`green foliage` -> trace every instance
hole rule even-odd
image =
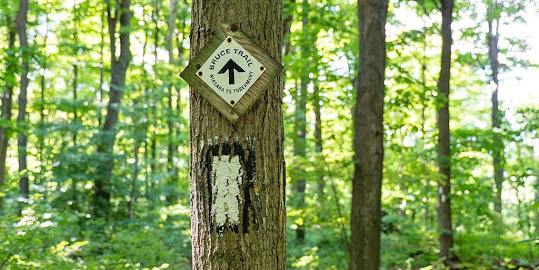
[[[0,85],[15,85],[13,116],[16,112],[21,55],[28,55],[30,64],[29,119],[24,125],[18,125],[14,117],[0,120],[0,127],[7,128],[9,141],[6,180],[0,188],[0,269],[189,269],[191,252],[189,212],[189,88],[177,75],[188,62],[190,18],[190,1],[179,1],[171,45],[174,62],[168,62],[169,1],[132,1],[133,18],[130,26],[117,30],[130,32],[132,58],[128,71],[122,104],[111,104],[120,111],[116,133],[102,132],[110,87],[110,48],[104,1],[58,0],[30,1],[28,32],[31,46],[23,52],[17,44],[8,47],[8,32],[13,28],[18,6],[14,1],[0,0]],[[502,101],[502,129],[490,129],[490,66],[485,18],[500,19],[500,72],[535,67],[525,53],[532,44],[505,31],[504,26],[522,22],[526,10],[534,5],[535,1],[501,1],[488,15],[485,1],[457,1],[451,86],[451,138],[452,202],[455,243],[454,252],[461,259],[457,267],[464,269],[530,269],[537,266],[537,215],[539,208],[539,189],[537,155],[539,116],[536,99],[520,109]],[[291,15],[290,32],[284,38],[291,51],[282,57],[285,68],[283,99],[287,169],[287,269],[347,269],[349,257],[350,224],[351,180],[353,174],[353,118],[359,46],[356,0],[285,1],[284,19]],[[419,0],[415,1],[390,1],[387,28],[387,59],[384,128],[385,159],[382,198],[382,269],[447,269],[438,257],[438,230],[436,218],[437,151],[436,109],[442,99],[437,93],[440,52],[440,24],[439,1]],[[111,213],[106,219],[94,218],[96,166],[104,161],[115,164],[111,181],[106,187],[110,193]],[[21,132],[30,135],[28,148],[31,189],[29,203],[19,204],[16,135]],[[493,211],[492,153],[503,149],[502,163],[505,173],[503,212],[499,215]],[[306,125],[305,155],[294,155],[294,143],[299,137],[297,131],[299,125]],[[302,80],[306,85],[306,120],[300,120],[296,113]],[[114,135],[116,139],[113,153],[97,153],[97,147],[109,143]],[[293,187],[299,177],[306,180],[306,194],[297,194]],[[320,113],[321,145],[315,138],[316,120]],[[306,236],[303,241],[296,240],[297,226],[305,227]],[[501,79],[501,87],[516,91]],[[494,143],[494,135],[501,136],[503,143]]]
[[[3,246],[0,250],[0,265],[8,269],[189,269],[190,248],[189,225],[189,218],[186,212],[180,209],[162,209],[160,215],[170,215],[169,210],[175,212],[165,220],[157,216],[152,220],[120,220],[113,222],[92,219],[90,215],[78,215],[67,212],[59,212],[49,205],[42,203],[35,203],[36,207],[23,210],[21,217],[13,215],[3,216],[0,228],[0,242]]]

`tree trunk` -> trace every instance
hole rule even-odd
[[[128,202],[128,213],[129,219],[133,219],[134,217],[134,207],[136,191],[136,183],[139,171],[139,154],[140,142],[138,138],[135,138],[134,151],[134,168],[132,176],[131,183],[130,199]]]
[[[314,134],[315,144],[315,153],[317,157],[318,164],[325,164],[323,153],[322,125],[321,114],[321,103],[320,90],[318,86],[317,76],[316,74],[315,78],[313,90],[313,108],[315,116]],[[324,199],[325,180],[324,182],[325,169],[324,171],[325,166],[320,166],[322,167],[317,168],[317,190],[318,200],[320,204]]]
[[[27,22],[28,0],[20,0],[20,8],[17,15],[16,22],[17,29],[19,34],[20,46],[22,53],[22,72],[20,82],[19,104],[17,122],[21,130],[18,137],[18,151],[19,173],[22,175],[19,181],[20,195],[25,202],[28,199],[29,189],[29,181],[27,171],[27,140],[26,129],[24,128],[26,119],[27,94],[27,90],[29,82],[28,74],[29,72],[29,66],[28,62],[30,57],[29,52],[26,29]]]
[[[488,38],[489,56],[491,71],[491,77],[490,79],[492,107],[491,113],[493,137],[493,160],[494,182],[494,208],[496,212],[501,214],[502,208],[502,201],[501,197],[502,193],[503,177],[504,169],[501,163],[501,157],[504,151],[503,142],[499,134],[500,122],[498,100],[499,85],[498,76],[499,72],[498,51],[499,53],[498,47],[499,33],[498,35],[499,18],[495,14],[495,10],[499,8],[497,1],[487,1],[488,9],[487,17],[489,29]]]
[[[447,261],[451,261],[453,257],[451,250],[453,246],[453,239],[451,215],[450,184],[450,163],[451,155],[450,151],[449,104],[450,82],[451,55],[452,35],[451,27],[453,6],[453,0],[442,0],[441,10],[442,14],[442,44],[441,67],[438,84],[439,91],[438,98],[437,122],[439,131],[438,142],[438,165],[441,178],[438,182],[438,203],[437,207],[439,232],[440,252],[439,256]]]
[[[2,95],[1,99],[2,103],[0,119],[4,121],[10,121],[12,116],[13,90],[16,78],[15,77],[17,66],[16,59],[12,58],[8,58],[5,70],[5,86],[6,88]],[[0,189],[2,188],[5,182],[5,177],[7,173],[6,168],[7,153],[9,138],[9,129],[0,125]],[[15,48],[16,29],[13,24],[11,17],[7,16],[6,17],[8,29],[9,48]],[[2,213],[3,207],[3,197],[0,197],[0,214]]]
[[[168,102],[168,115],[167,119],[168,133],[167,165],[168,176],[170,185],[173,185],[178,182],[178,173],[174,161],[174,157],[177,149],[174,128],[174,119],[178,113],[174,111],[173,103],[174,89],[173,83],[170,83],[168,89],[169,91],[167,100]],[[169,56],[169,60],[168,61],[171,66],[174,64],[174,51],[172,45],[176,19],[177,0],[170,0],[171,8],[169,19],[167,42],[167,48]],[[174,194],[168,194],[167,201],[170,204],[175,203],[177,199]],[[169,74],[170,78],[173,78],[173,70],[171,68]]]
[[[149,111],[150,115],[149,119],[152,119],[151,125],[154,127],[151,131],[151,146],[152,152],[151,173],[154,178],[158,173],[158,166],[157,137],[157,133],[159,129],[157,119],[159,118],[157,112],[157,105],[160,103],[159,100],[150,100],[150,109]],[[152,14],[152,19],[154,23],[154,28],[153,32],[154,36],[154,62],[153,69],[156,82],[159,73],[157,67],[158,57],[159,35],[158,17],[159,11],[160,0],[155,0],[153,9]],[[158,87],[157,82],[153,86],[152,93]]]
[[[190,129],[191,147],[190,169],[192,239],[193,253],[193,269],[286,269],[285,246],[286,211],[285,206],[285,168],[283,148],[284,138],[282,108],[282,77],[278,76],[255,104],[252,109],[240,118],[237,124],[233,125],[196,92],[191,89],[190,108]],[[215,30],[224,21],[230,22],[232,31],[241,30],[270,55],[280,63],[282,42],[282,0],[243,1],[239,0],[195,0],[192,5],[191,46],[191,57],[195,56],[210,38]]]
[[[421,133],[420,147],[424,147],[425,141],[425,124],[426,120],[427,98],[427,94],[428,90],[426,78],[427,60],[427,33],[425,33],[422,46],[423,52],[423,56],[421,64],[421,83],[422,91],[420,95],[421,101],[421,125],[420,129]],[[431,220],[430,215],[430,205],[429,201],[431,188],[430,185],[430,179],[426,178],[423,180],[424,188],[424,210],[423,219],[426,230],[428,228]]]
[[[105,25],[105,12],[101,12],[101,22],[100,41],[101,39],[100,46],[100,66],[99,71],[100,77],[99,82],[98,103],[98,111],[97,109],[98,123],[99,127],[101,127],[102,121],[102,117],[103,95],[104,73],[104,55],[105,33],[104,29]]]
[[[38,135],[38,145],[39,161],[40,165],[39,170],[39,183],[37,183],[43,187],[43,197],[46,202],[47,200],[47,186],[45,174],[46,167],[45,162],[46,162],[45,137],[44,133],[45,129],[45,96],[46,84],[47,62],[47,57],[43,54],[42,61],[42,73],[40,83],[40,119],[38,128],[39,128],[41,134]],[[49,18],[46,14],[45,25],[46,30],[43,45],[43,50],[46,50],[49,31]]]
[[[291,30],[291,26],[293,19],[293,8],[295,5],[295,0],[285,0],[285,4],[284,9],[286,16],[283,20],[283,36],[285,40],[284,47],[284,54],[285,56],[289,54],[290,53],[291,45],[290,36]]]
[[[78,31],[79,25],[78,4],[76,0],[74,3],[74,17],[73,19],[74,23],[73,27],[74,27],[73,39],[74,51],[73,56],[74,54],[73,73],[72,89],[73,91],[73,117],[72,124],[74,124],[73,131],[73,144],[76,148],[77,144],[77,129],[76,125],[78,121],[77,101],[78,73],[78,67],[77,63],[78,57]],[[75,188],[75,183],[74,186]]]
[[[176,23],[177,10],[178,0],[170,0],[170,11],[168,25],[167,45],[167,49],[169,56],[169,64],[173,64],[174,62],[174,50],[173,46],[174,34]]]
[[[295,176],[293,180],[295,183],[295,188],[297,199],[297,209],[301,210],[305,208],[305,195],[306,183],[305,174],[306,150],[306,115],[307,93],[307,88],[310,82],[309,75],[310,69],[306,67],[300,74],[300,87],[295,100],[296,106],[294,116],[295,127],[294,148],[294,154],[298,162],[295,167],[296,169]],[[310,57],[309,48],[313,45],[309,43],[308,17],[309,9],[309,4],[308,0],[303,0],[302,5],[302,30],[303,32],[300,51],[302,61],[305,61],[306,66],[309,66]],[[297,224],[296,237],[299,241],[303,241],[305,237],[305,226],[303,221],[302,223]]]
[[[358,79],[356,91],[356,103],[354,119],[354,142],[355,158],[354,175],[352,182],[351,237],[350,260],[349,268],[353,270],[360,269],[379,269],[380,263],[381,204],[381,192],[383,161],[383,108],[386,49],[385,36],[385,26],[388,4],[386,0],[371,1],[367,0],[358,0],[359,35],[359,56]]]
[[[108,186],[110,182],[114,165],[113,153],[113,149],[116,133],[115,126],[118,121],[119,111],[124,90],[126,76],[126,72],[131,56],[129,48],[130,44],[129,37],[129,30],[120,31],[120,55],[119,60],[116,56],[116,42],[117,20],[119,17],[120,23],[120,29],[129,27],[131,17],[130,4],[130,0],[119,0],[119,7],[116,8],[114,16],[111,12],[111,5],[110,0],[107,0],[107,14],[109,27],[109,31],[111,54],[111,79],[109,95],[109,103],[107,109],[107,113],[101,135],[102,135],[98,144],[97,151],[107,157],[101,160],[96,169],[96,174],[94,200],[94,212],[97,217],[108,217],[110,210],[110,191]]]
[[[73,79],[72,83],[73,91],[73,101],[74,103],[73,108],[73,112],[74,116],[73,117],[72,124],[76,125],[78,121],[77,102],[77,96],[78,76],[78,68],[77,64],[73,64]],[[77,144],[77,128],[79,127],[74,126],[73,129],[73,144],[76,148]]]
[[[534,172],[536,179],[534,184],[535,190],[535,201],[539,201],[539,166],[536,161],[534,168]],[[536,208],[535,213],[535,230],[536,236],[535,234],[536,239],[539,239],[539,209]],[[538,259],[539,258],[539,254],[537,254]],[[532,157],[535,155],[534,153]]]

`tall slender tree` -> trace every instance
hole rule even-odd
[[[28,0],[21,0],[16,20],[16,26],[18,31],[21,51],[22,72],[20,80],[19,104],[17,122],[20,128],[18,139],[18,152],[19,172],[21,176],[19,182],[20,194],[24,201],[28,198],[29,190],[29,180],[27,170],[27,140],[26,129],[22,128],[26,123],[27,113],[26,109],[27,105],[27,92],[29,81],[28,75],[29,71],[29,59],[30,57],[27,34],[27,22]]]
[[[280,74],[245,115],[241,117],[235,125],[232,124],[195,91],[191,90],[190,107],[190,151],[191,221],[192,227],[193,269],[286,269],[285,248],[285,170],[283,146],[284,138],[282,111],[282,80]],[[213,0],[194,0],[192,5],[191,46],[191,57],[196,56],[222,22],[226,21],[230,22],[229,33],[241,30],[271,56],[280,63],[282,50],[282,0],[264,0],[254,1],[232,0],[223,1]],[[224,198],[218,196],[232,191],[238,196],[232,196],[227,213],[222,207]],[[229,183],[223,187],[223,181]]]
[[[454,5],[453,0],[441,0],[442,26],[441,32],[442,36],[441,66],[438,83],[437,123],[439,132],[438,137],[438,163],[440,178],[438,181],[438,202],[437,206],[440,250],[439,256],[447,261],[451,261],[453,257],[451,250],[453,246],[453,238],[451,214],[451,190],[450,192],[451,183],[450,164],[451,160],[450,143],[450,127],[449,102],[450,86],[451,64],[452,31],[451,28],[453,7]]]
[[[501,163],[501,158],[503,155],[503,142],[501,136],[499,135],[500,123],[498,94],[499,90],[499,82],[498,78],[499,72],[499,64],[498,59],[499,49],[498,45],[499,35],[499,30],[500,18],[499,14],[500,4],[497,0],[487,0],[488,39],[489,57],[491,72],[490,80],[492,105],[491,110],[491,120],[493,135],[493,160],[494,182],[494,208],[497,213],[501,213],[502,207],[502,199],[501,199],[503,183],[503,177],[504,169]]]
[[[383,147],[383,131],[384,85],[386,57],[385,27],[388,5],[388,0],[358,0],[359,44],[359,58],[358,77],[356,91],[356,101],[354,113],[354,174],[352,182],[351,232],[350,261],[349,269],[353,270],[362,269],[379,269],[380,265],[381,202],[381,190],[384,148]]]
[[[178,112],[174,112],[173,101],[175,91],[174,90],[174,84],[172,80],[168,87],[169,92],[168,94],[167,103],[169,112],[167,118],[168,135],[167,162],[167,173],[170,179],[168,184],[173,185],[178,181],[178,172],[174,160],[175,154],[177,150],[175,132],[174,119]],[[168,24],[167,47],[169,57],[168,62],[170,66],[174,65],[174,54],[173,39],[176,22],[177,8],[177,0],[170,0],[170,11]],[[169,203],[173,203],[176,197],[169,193],[167,199]],[[173,79],[173,70],[169,68],[169,77]]]
[[[7,56],[5,72],[2,79],[5,81],[5,88],[1,98],[2,103],[0,119],[4,121],[10,121],[12,116],[13,90],[16,80],[15,76],[17,67],[16,58]],[[6,169],[6,163],[10,129],[4,126],[0,126],[0,188],[2,188],[5,182],[7,172]],[[15,47],[16,33],[16,28],[11,17],[9,15],[5,17],[8,30],[8,43],[11,51]],[[3,206],[3,198],[0,196],[0,213],[2,212]],[[11,55],[15,55],[14,51]]]
[[[315,154],[317,158],[318,162],[324,164],[323,149],[322,126],[322,120],[321,116],[322,104],[321,93],[320,88],[318,84],[318,74],[315,74],[313,82],[314,82],[313,89],[313,109],[315,117],[314,130],[315,150]],[[325,182],[324,180],[325,170],[319,168],[317,171],[317,191],[318,199],[320,203],[324,200],[324,196]],[[319,59],[316,57],[315,64]]]
[[[306,132],[307,122],[306,116],[307,94],[307,88],[310,82],[309,73],[310,60],[309,53],[312,44],[309,44],[309,31],[308,27],[309,21],[309,4],[308,0],[303,0],[301,5],[302,13],[302,35],[300,45],[300,58],[297,60],[302,62],[301,66],[307,67],[300,70],[300,84],[295,101],[294,126],[295,124],[294,145],[294,154],[299,162],[296,166],[295,180],[295,189],[298,199],[297,209],[305,209],[305,198],[306,180],[305,171],[306,149]],[[303,221],[297,225],[296,236],[298,240],[303,241],[305,237],[305,225]]]
[[[97,166],[94,193],[94,211],[97,217],[108,217],[110,210],[110,182],[114,165],[113,154],[113,149],[116,135],[116,131],[115,127],[118,121],[119,111],[124,91],[126,78],[126,73],[131,56],[130,47],[130,29],[129,29],[131,17],[130,4],[130,0],[117,0],[117,5],[113,14],[110,0],[106,0],[109,30],[111,59],[111,78],[109,96],[109,103],[107,109],[107,113],[103,127],[101,131],[101,137],[97,149],[98,152],[106,156]],[[116,34],[118,30],[118,18],[119,20],[119,59],[117,56],[117,41]]]
[[[80,9],[79,5],[81,5],[75,0],[73,10],[73,50],[74,62],[72,66],[73,68],[72,92],[73,96],[73,118],[72,123],[76,125],[78,122],[78,112],[77,105],[78,93],[79,67],[77,61],[78,61],[79,43],[79,24],[80,17],[79,19],[80,14],[79,9]],[[74,127],[73,134],[73,145],[76,146],[77,144],[77,127]]]

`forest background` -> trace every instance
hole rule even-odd
[[[18,20],[23,1],[0,0],[0,81],[2,95],[0,133],[0,269],[96,269],[102,267],[109,269],[190,269],[191,252],[189,209],[189,87],[177,74],[189,63],[190,1],[166,0],[132,1],[130,25],[113,34],[119,45],[122,34],[129,33],[131,52],[118,119],[116,140],[112,153],[104,151],[105,112],[109,101],[111,75],[118,64],[112,64],[106,0],[42,0],[28,3],[26,21]],[[455,2],[450,105],[451,125],[452,213],[455,243],[454,252],[461,261],[461,267],[515,269],[537,265],[539,225],[539,92],[537,81],[539,57],[539,2],[530,0],[492,1],[469,0]],[[344,269],[349,266],[351,183],[353,172],[353,115],[358,54],[357,2],[344,0],[285,0],[283,13],[285,40],[283,58],[285,80],[283,100],[287,170],[287,267],[305,269]],[[437,1],[390,1],[387,23],[387,57],[384,123],[384,164],[381,262],[384,269],[443,268],[438,257],[438,228],[436,218],[436,199],[438,175],[436,145],[437,137],[436,110],[440,103],[437,86],[441,53],[440,13]],[[489,52],[489,18],[500,22],[496,32],[499,48],[499,126],[492,125],[492,68]],[[115,162],[110,186],[100,187],[109,193],[111,213],[95,213],[93,198],[100,184],[100,163]],[[498,203],[493,165],[495,153],[502,153],[497,167],[503,170],[502,194]],[[296,189],[298,181],[305,181],[304,191]],[[22,152],[28,164],[20,166]],[[19,31],[25,25],[25,39]]]

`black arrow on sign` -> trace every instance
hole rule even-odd
[[[222,67],[222,69],[217,73],[220,74],[224,74],[227,70],[229,73],[229,84],[233,84],[235,83],[234,76],[234,70],[238,71],[239,72],[244,72],[244,70],[235,62],[231,59]]]

